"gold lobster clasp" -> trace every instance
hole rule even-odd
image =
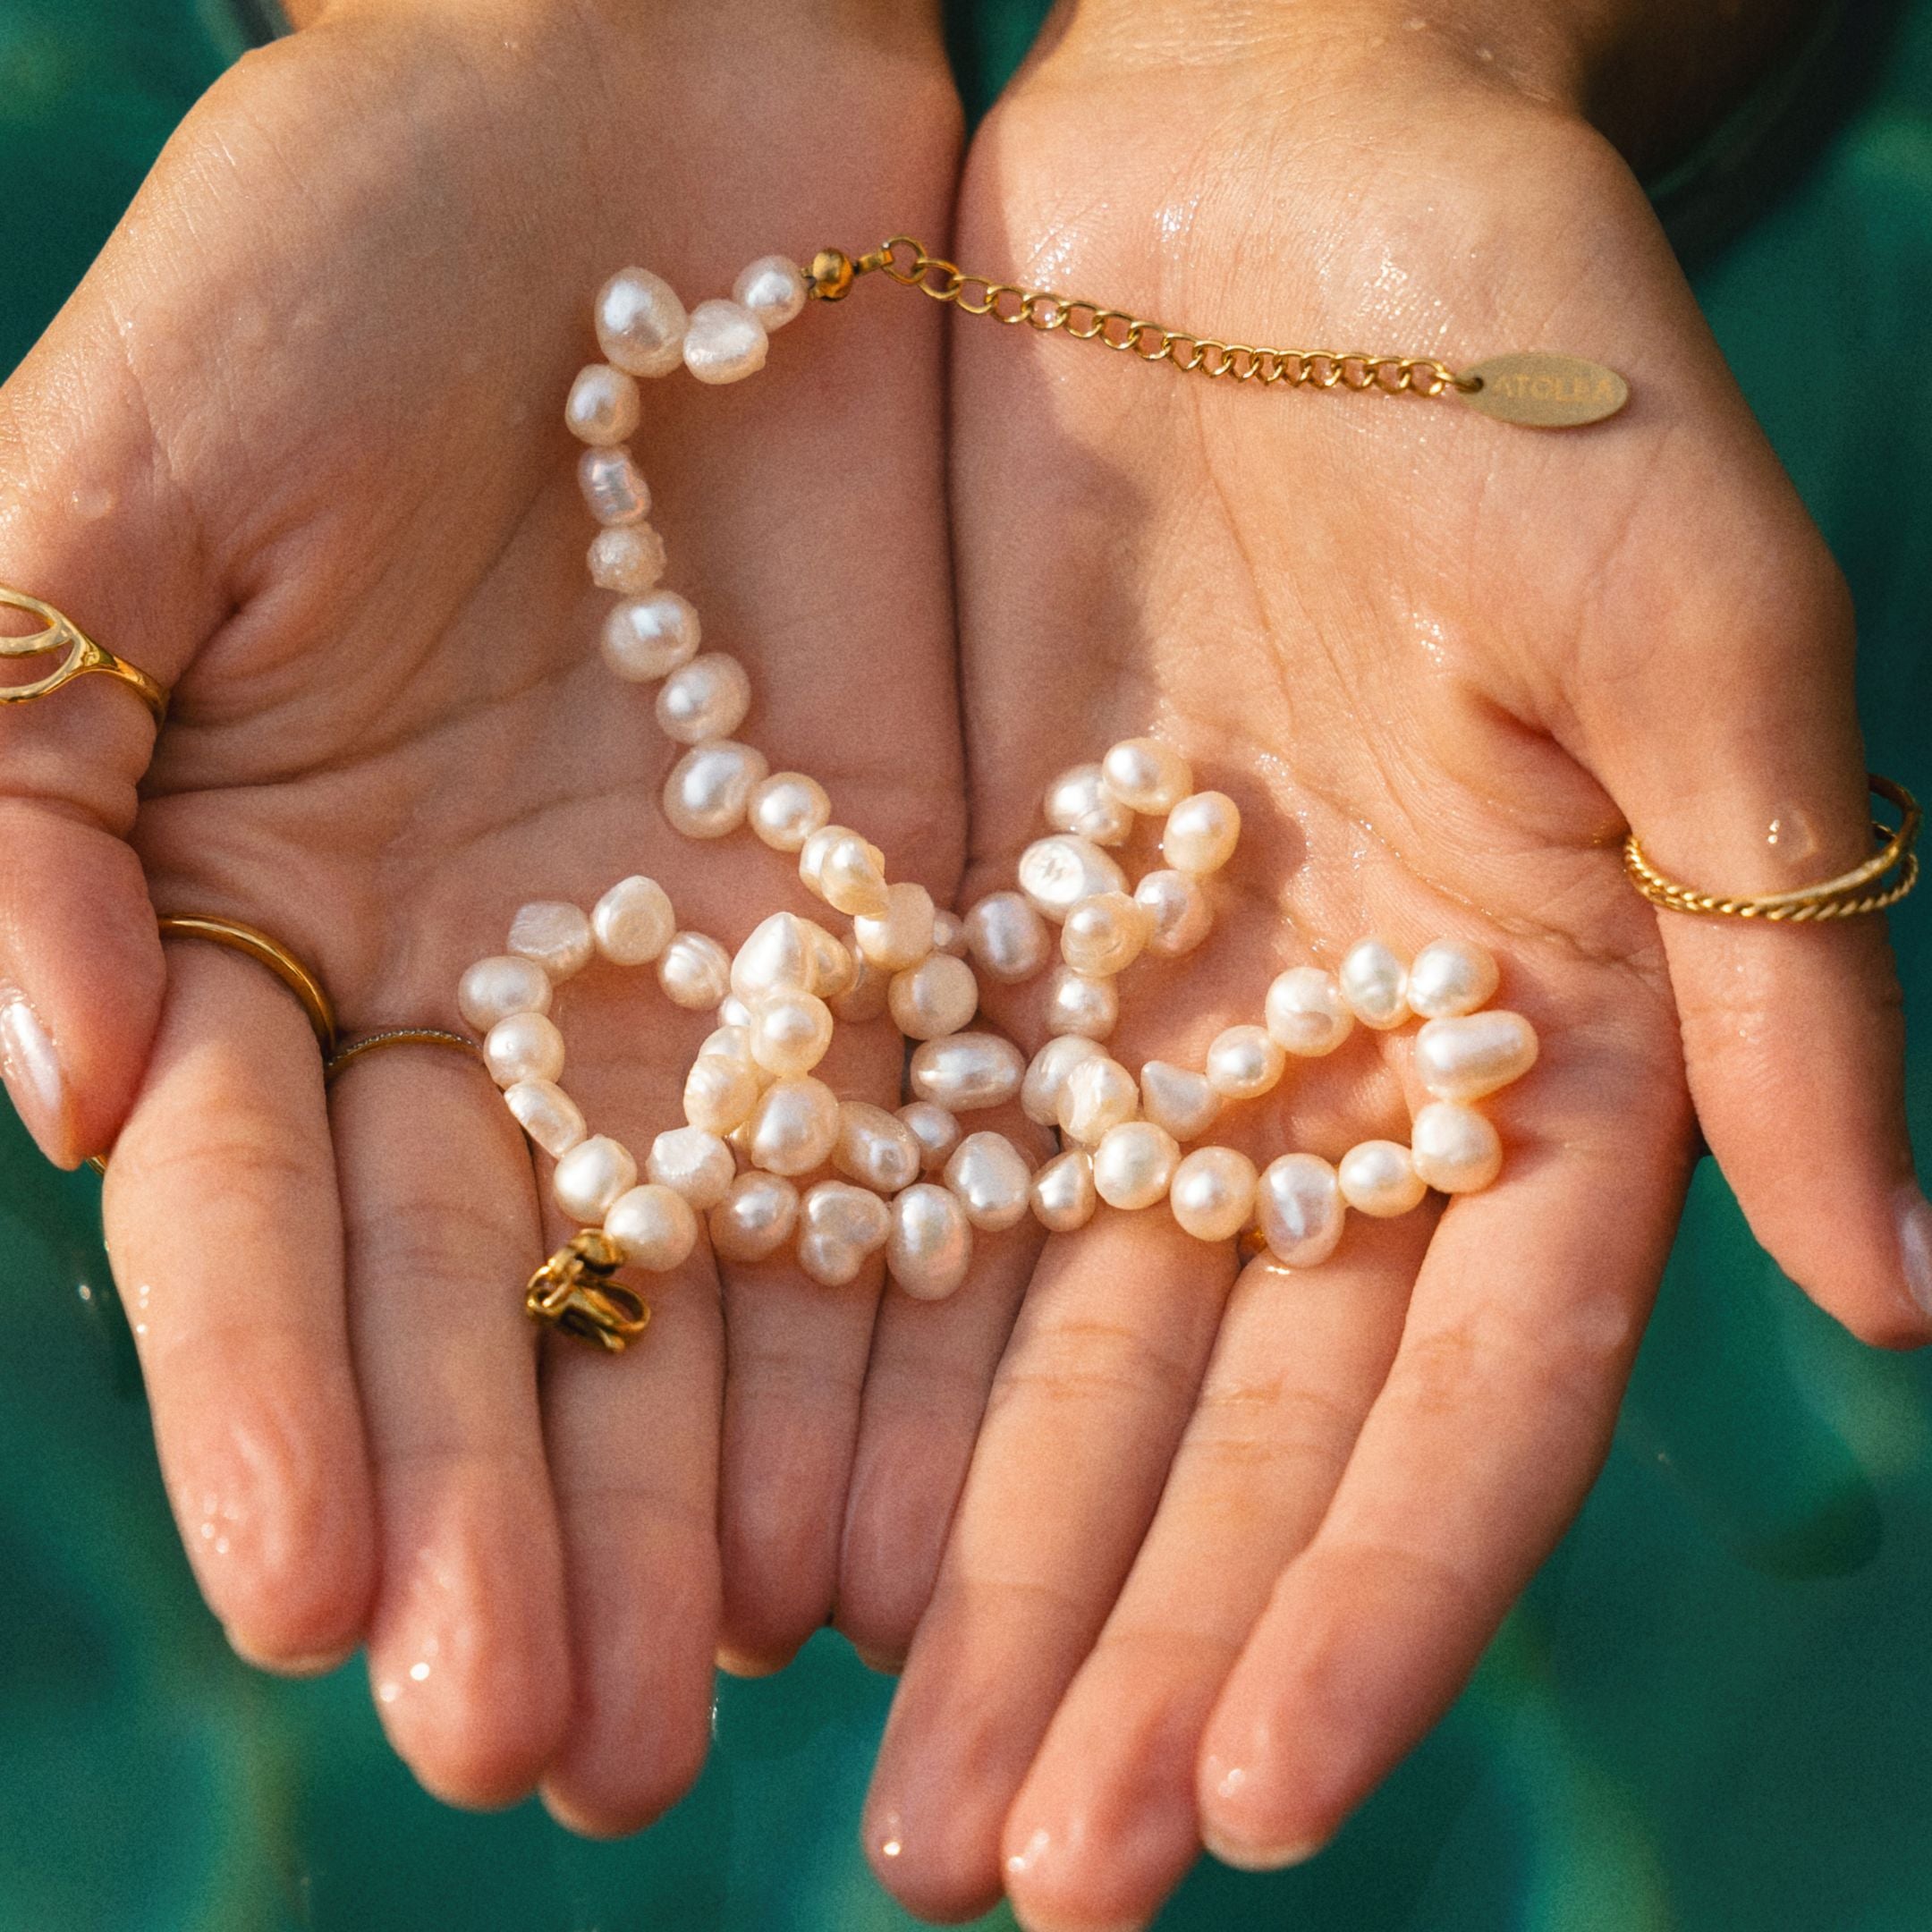
[[[614,1243],[598,1230],[582,1230],[553,1256],[531,1277],[526,1294],[526,1310],[531,1318],[618,1353],[646,1330],[651,1311],[642,1297],[613,1279],[623,1258]]]

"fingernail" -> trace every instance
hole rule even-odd
[[[1203,1843],[1207,1850],[1221,1862],[1240,1870],[1257,1873],[1281,1870],[1307,1862],[1321,1850],[1325,1842],[1320,1840],[1281,1845],[1265,1845],[1234,1838],[1212,1828],[1203,1828]]]
[[[16,987],[0,987],[0,1075],[21,1120],[48,1158],[60,1161],[64,1154],[64,1087],[58,1056],[52,1039],[25,996]]]
[[[1899,1241],[1903,1274],[1909,1289],[1915,1301],[1928,1318],[1932,1318],[1932,1204],[1915,1183],[1909,1183],[1900,1191],[1898,1198]]]

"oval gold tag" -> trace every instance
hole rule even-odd
[[[1520,352],[1492,357],[1461,374],[1481,383],[1478,389],[1460,391],[1468,405],[1495,418],[1515,424],[1550,428],[1572,427],[1595,422],[1615,413],[1628,401],[1629,386],[1615,370],[1574,356],[1540,352]]]

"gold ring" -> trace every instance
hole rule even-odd
[[[0,688],[0,704],[27,703],[49,695],[81,676],[97,674],[113,676],[132,688],[148,707],[157,725],[165,720],[169,700],[168,691],[145,673],[96,643],[55,608],[26,594],[0,585],[0,606],[21,610],[41,619],[44,629],[21,638],[0,638],[0,658],[21,658],[60,652],[66,654],[55,669],[35,681]]]
[[[482,1055],[476,1042],[462,1035],[443,1029],[426,1027],[400,1027],[383,1030],[340,1046],[326,1061],[324,1071],[325,1083],[332,1083],[341,1072],[364,1055],[390,1046],[423,1046],[459,1052],[481,1063]]]
[[[1903,899],[1918,882],[1919,862],[1913,849],[1923,818],[1916,799],[1901,784],[1872,773],[1867,780],[1871,792],[1894,805],[1902,815],[1896,828],[1875,820],[1872,828],[1877,847],[1868,860],[1833,878],[1811,886],[1756,896],[1728,896],[1708,894],[1669,878],[1652,865],[1633,831],[1624,841],[1623,863],[1633,886],[1651,902],[1669,910],[1701,915],[1793,922],[1836,919],[1882,911]]]
[[[318,1042],[325,1062],[335,1057],[339,1041],[334,1006],[318,979],[292,953],[266,934],[238,922],[208,916],[185,915],[159,918],[158,927],[162,936],[199,938],[241,953],[267,968],[292,992],[301,1005]]]

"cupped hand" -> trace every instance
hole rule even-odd
[[[1764,1243],[1797,1283],[1863,1338],[1903,1347],[1932,1336],[1932,1241],[1902,1123],[1899,1011],[1881,922],[1766,928],[1653,913],[1619,865],[1626,822],[1675,876],[1748,893],[1826,878],[1864,855],[1869,815],[1851,686],[1852,623],[1842,580],[1738,394],[1630,170],[1574,111],[1399,15],[1309,30],[1230,12],[1162,31],[1148,9],[1097,7],[1067,17],[973,143],[955,254],[965,267],[1235,341],[1440,356],[1457,369],[1512,348],[1571,351],[1625,373],[1631,404],[1599,428],[1538,434],[1438,400],[1213,382],[1019,327],[955,324],[951,465],[973,808],[968,896],[1006,885],[1055,771],[1151,731],[1241,806],[1243,845],[1213,886],[1216,930],[1191,957],[1128,968],[1111,1053],[1132,1072],[1151,1056],[1195,1067],[1218,1029],[1258,1019],[1272,976],[1378,934],[1406,956],[1442,935],[1478,940],[1503,962],[1499,1001],[1535,1022],[1542,1061],[1488,1104],[1507,1153],[1496,1185],[1389,1221],[1353,1216],[1332,1260],[1294,1271],[1189,1240],[1159,1208],[1048,1239],[1004,1358],[978,1364],[991,1399],[933,1601],[911,1652],[870,1798],[868,1847],[887,1885],[936,1918],[982,1911],[1005,1885],[1029,1927],[1110,1928],[1145,1922],[1204,1842],[1237,1864],[1278,1866],[1313,1852],[1445,1707],[1599,1467],[1703,1131]],[[1256,1158],[1407,1134],[1418,1092],[1402,1036],[1357,1032],[1208,1133]],[[1030,1046],[1043,1035],[1037,983],[1004,1013]]]
[[[240,1651],[279,1669],[321,1667],[366,1639],[383,1722],[426,1784],[462,1802],[506,1801],[539,1777],[558,1815],[598,1831],[640,1824],[689,1782],[706,1748],[713,1656],[775,1664],[829,1614],[877,1275],[834,1295],[782,1267],[688,1267],[661,1284],[648,1343],[615,1361],[565,1339],[539,1351],[520,1303],[523,1278],[565,1232],[489,1079],[457,1057],[396,1049],[357,1062],[327,1095],[301,1011],[259,967],[204,944],[157,941],[155,913],[213,913],[264,928],[318,970],[351,1035],[393,1024],[455,1025],[457,979],[528,900],[592,901],[627,874],[659,877],[684,925],[733,944],[796,883],[793,865],[744,836],[712,846],[674,836],[657,802],[672,758],[645,688],[614,680],[596,648],[609,599],[584,572],[590,534],[562,412],[600,282],[631,261],[657,269],[694,301],[757,257],[948,217],[958,111],[930,21],[888,10],[369,0],[243,61],[191,115],[85,284],[0,396],[0,570],[174,690],[159,741],[133,696],[97,678],[0,716],[0,973],[10,1087],[43,1148],[64,1165],[107,1150],[106,1235],[140,1345],[167,1485],[204,1592]],[[906,876],[951,894],[962,828],[940,464],[936,318],[851,309],[797,319],[748,389],[650,383],[637,445],[678,589],[753,675],[750,737],[778,768],[808,770]],[[667,1125],[707,1016],[670,1006],[650,976],[597,965],[559,995],[571,1089],[592,1122],[639,1152]],[[897,1060],[876,1039],[841,1066],[842,1087],[897,1100]],[[852,437],[858,411],[893,433]]]

